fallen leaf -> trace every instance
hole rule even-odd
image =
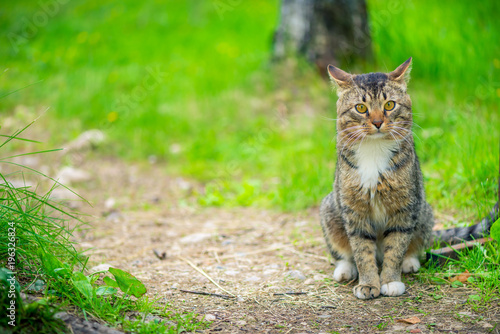
[[[423,332],[419,329],[413,329],[409,331],[411,332],[409,333],[419,333]]]
[[[415,324],[421,322],[421,321],[418,317],[414,316],[412,316],[412,317],[404,319],[397,319],[397,322],[400,322],[410,324]]]
[[[465,270],[465,272],[458,275],[449,279],[450,282],[458,281],[462,283],[466,283],[468,279],[468,278],[472,276],[472,274],[467,271],[469,270]]]

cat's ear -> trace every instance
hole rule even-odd
[[[411,57],[393,71],[388,74],[389,78],[394,81],[401,83],[407,84],[410,78],[410,74],[412,61]]]
[[[327,68],[329,76],[332,82],[336,83],[337,87],[344,88],[352,85],[352,81],[353,77],[352,75],[332,65],[328,65],[328,68]]]

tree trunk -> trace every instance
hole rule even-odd
[[[328,64],[339,65],[349,64],[353,61],[359,59],[366,59],[371,57],[371,40],[369,31],[366,4],[365,0],[282,0],[280,22],[274,38],[274,57],[280,59],[299,54],[304,56],[310,62],[316,64],[324,73]]]

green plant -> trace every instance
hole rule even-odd
[[[107,271],[85,275],[88,258],[76,250],[71,240],[72,232],[83,224],[79,218],[61,205],[49,199],[52,189],[43,196],[27,187],[15,187],[8,180],[9,175],[0,174],[0,220],[0,292],[0,313],[12,316],[0,318],[0,329],[10,333],[59,333],[68,332],[65,324],[60,320],[53,318],[55,313],[71,305],[86,319],[91,318],[138,333],[161,332],[151,323],[144,323],[143,318],[133,322],[123,320],[129,311],[139,311],[146,315],[158,308],[145,297],[146,287],[132,275],[117,268],[111,268]],[[205,323],[197,321],[194,314],[182,315],[164,310],[162,316],[166,319],[174,319],[175,324],[156,324],[164,329],[163,333],[173,333],[181,330],[203,327]],[[29,304],[20,297],[20,291],[32,289],[45,297]],[[17,168],[24,168],[33,173],[46,177],[35,170],[9,161],[12,156],[0,159],[0,162],[12,165]],[[1,148],[13,140],[26,140],[18,137],[27,127],[7,137]],[[101,276],[110,274],[115,278],[105,276],[100,280]],[[45,153],[55,151],[51,150],[37,153]]]

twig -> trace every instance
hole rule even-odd
[[[217,263],[221,264],[221,262],[218,255],[216,250],[213,250],[214,256],[217,262]]]
[[[283,295],[303,295],[308,293],[306,292],[287,292],[285,293],[273,293],[274,296]]]
[[[234,297],[236,297],[237,296],[223,288],[217,283],[207,274],[201,269],[194,264],[189,260],[181,256],[178,257],[188,263],[191,267],[200,273],[208,279],[215,285],[223,291],[230,295]]]
[[[156,257],[161,260],[165,260],[167,256],[166,252],[164,251],[160,253],[161,252],[156,249],[153,249],[153,252]]]
[[[213,293],[202,292],[186,290],[178,290],[185,293],[188,293],[202,295],[212,296],[219,297],[225,299],[229,299],[234,298],[236,297],[225,295]]]

